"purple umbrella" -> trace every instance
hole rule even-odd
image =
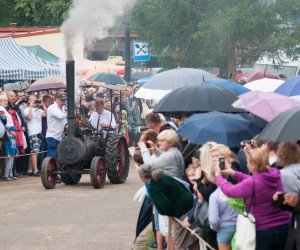
[[[62,89],[66,88],[65,78],[61,77],[54,77],[50,76],[50,77],[41,78],[35,81],[26,91],[27,92],[33,92],[47,90],[58,89]]]
[[[233,107],[238,108],[242,108],[251,113],[269,122],[275,118],[278,115],[283,112],[292,108],[300,106],[300,102],[296,100],[290,98],[276,93],[268,92],[257,91],[254,91],[239,95],[239,99],[232,104]]]

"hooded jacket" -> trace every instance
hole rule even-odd
[[[277,191],[283,191],[283,188],[280,176],[279,170],[271,167],[268,171],[264,172],[256,173],[252,176],[246,175],[239,172],[235,171],[234,178],[238,183],[238,184],[233,185],[229,183],[221,176],[217,176],[216,179],[217,184],[221,189],[223,193],[229,197],[234,198],[244,198],[246,203],[246,207],[247,211],[254,215],[256,222],[256,231],[264,230],[283,225],[289,224],[290,220],[290,213],[277,208],[272,207],[273,194]]]

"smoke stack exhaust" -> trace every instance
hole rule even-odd
[[[67,96],[68,116],[68,136],[75,136],[75,85],[75,65],[74,61],[66,61],[66,74],[67,92]]]

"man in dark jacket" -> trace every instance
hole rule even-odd
[[[300,250],[300,193],[299,191],[298,195],[286,194],[284,196],[284,203],[289,206],[293,208],[293,210],[291,222],[289,227],[289,231],[287,241],[285,248],[285,250]]]

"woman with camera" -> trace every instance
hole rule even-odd
[[[158,145],[158,149],[156,143],[150,140],[145,141],[142,135],[141,141],[138,144],[140,148],[144,164],[148,165],[151,169],[151,171],[158,169],[164,170],[166,174],[177,178],[182,179],[184,172],[185,167],[183,157],[181,153],[177,147],[179,140],[177,133],[173,130],[165,130],[159,133],[157,137]],[[157,210],[155,210],[154,215],[155,219],[156,235],[157,245],[158,249],[163,249],[163,244],[164,240],[163,235],[163,231],[167,231],[166,222],[166,218],[162,218],[159,220],[159,215]],[[162,222],[163,220],[165,221],[163,224],[158,221]],[[176,239],[175,244],[176,246]],[[174,222],[173,227],[175,223]]]
[[[157,148],[156,144],[148,139],[147,143],[149,143],[148,148],[145,142],[139,142],[138,144],[140,148],[142,156],[144,163],[152,167],[152,169],[161,169],[165,170],[167,174],[182,179],[184,172],[185,166],[182,154],[177,147],[179,141],[179,137],[175,131],[169,129],[162,132],[158,134],[158,144],[159,148]],[[150,152],[154,153],[157,157],[152,157]]]
[[[216,167],[216,182],[217,184],[225,195],[232,198],[243,198],[245,201],[246,210],[254,216],[256,227],[256,250],[264,249],[265,250],[283,250],[287,238],[288,226],[290,219],[290,214],[272,206],[274,190],[282,191],[283,189],[279,170],[274,168],[270,168],[268,160],[268,155],[265,149],[257,148],[246,152],[247,160],[247,166],[252,176],[246,175],[240,172],[234,170],[229,166],[225,166],[225,170],[221,170],[217,164]],[[223,176],[232,176],[238,183],[234,185],[230,184]]]

